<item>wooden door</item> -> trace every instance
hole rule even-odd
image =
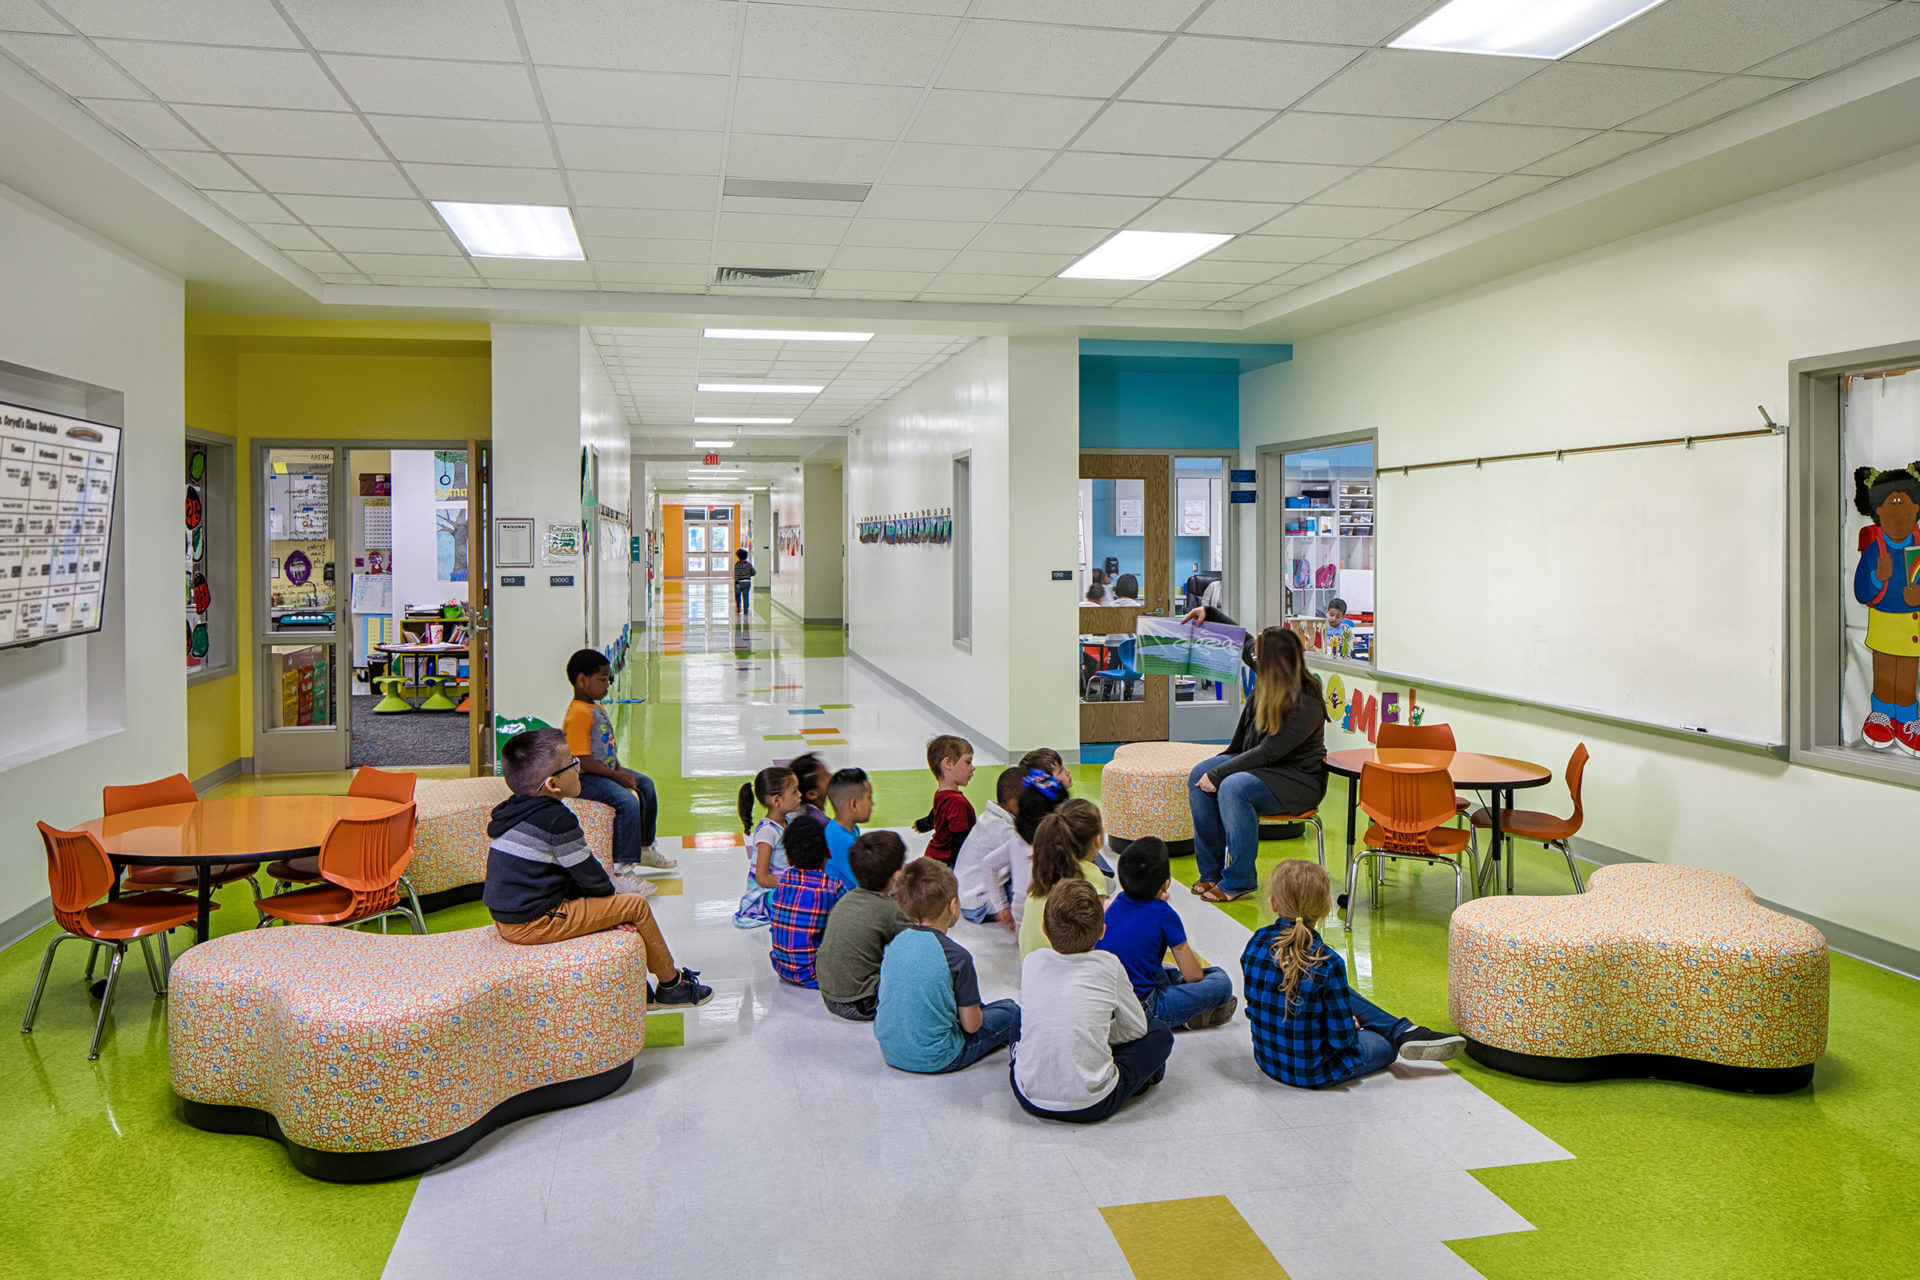
[[[490,679],[491,605],[491,536],[489,443],[470,439],[467,443],[468,477],[468,591],[467,628],[469,655],[469,691],[467,700],[470,744],[470,771],[473,776],[492,774],[492,705]]]
[[[1096,482],[1097,493],[1119,493],[1121,481],[1139,481],[1140,535],[1126,535],[1122,541],[1139,556],[1138,605],[1083,606],[1080,610],[1081,651],[1119,652],[1119,643],[1106,644],[1107,638],[1134,633],[1136,619],[1143,614],[1165,615],[1171,592],[1171,459],[1163,455],[1081,454],[1079,478]],[[1169,736],[1170,678],[1151,675],[1133,683],[1084,677],[1081,683],[1081,738],[1083,742],[1163,741]],[[1102,565],[1100,529],[1088,551],[1094,567]],[[1089,694],[1093,693],[1132,695],[1123,700],[1109,700]],[[1122,557],[1124,571],[1133,573],[1134,563]]]

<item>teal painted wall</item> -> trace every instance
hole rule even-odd
[[[1237,449],[1239,445],[1239,396],[1237,372],[1147,372],[1115,368],[1101,358],[1081,358],[1080,437],[1081,448],[1136,449]]]

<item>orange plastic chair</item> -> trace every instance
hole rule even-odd
[[[1360,865],[1369,859],[1406,859],[1448,865],[1456,872],[1456,907],[1464,898],[1463,874],[1470,869],[1478,885],[1477,870],[1469,829],[1444,825],[1455,815],[1452,781],[1446,770],[1435,767],[1388,766],[1367,762],[1361,770],[1358,806],[1373,821],[1364,835],[1363,849],[1348,865],[1347,890],[1342,899],[1346,926],[1350,931],[1356,880]],[[1377,909],[1380,905],[1377,883],[1370,881],[1370,905]]]
[[[185,774],[176,774],[153,782],[102,788],[103,813],[108,816],[135,810],[196,802],[199,796]],[[191,864],[130,866],[126,869],[123,882],[126,888],[136,890],[174,890],[197,893],[198,869]],[[244,879],[250,883],[257,898],[261,890],[255,877],[259,870],[259,862],[236,862],[210,867],[211,884],[216,888]],[[90,954],[88,973],[90,979],[93,959]]]
[[[379,816],[337,818],[325,836],[318,858],[322,883],[259,899],[256,904],[263,917],[259,928],[275,921],[302,924],[355,924],[379,918],[397,915],[408,920],[411,932],[424,933],[424,925],[406,908],[399,905],[401,876],[411,858],[417,808],[411,802]]]
[[[115,880],[111,861],[96,836],[84,831],[64,831],[37,822],[45,848],[54,917],[62,930],[47,946],[22,1027],[23,1034],[30,1034],[57,947],[73,937],[91,942],[87,979],[91,980],[92,958],[101,945],[111,946],[112,956],[87,1058],[97,1060],[105,1021],[111,1006],[127,942],[139,939],[155,995],[164,998],[170,961],[165,932],[197,921],[197,903],[176,893],[152,892],[100,903]],[[151,946],[154,934],[161,939],[161,959],[157,967]]]
[[[1511,860],[1513,837],[1536,841],[1563,854],[1577,892],[1584,892],[1584,882],[1568,843],[1583,825],[1582,786],[1584,768],[1591,756],[1583,743],[1577,745],[1569,760],[1565,776],[1573,807],[1572,815],[1565,818],[1543,812],[1527,810],[1506,810],[1501,815],[1502,834],[1505,854]],[[1473,812],[1470,819],[1476,828],[1491,829],[1491,813],[1481,807]]]
[[[397,803],[411,803],[414,798],[419,775],[413,773],[386,771],[363,765],[355,773],[346,794],[351,797],[382,799]],[[267,873],[276,883],[276,890],[282,892],[294,885],[316,884],[322,881],[318,857],[314,855],[276,861],[268,867]],[[407,895],[418,932],[425,932],[424,918],[418,898],[409,879],[403,875],[400,882]]]
[[[1315,833],[1316,851],[1320,866],[1325,869],[1325,851],[1324,828],[1316,808],[1297,814],[1257,814],[1257,821],[1260,826],[1300,823],[1311,825]]]

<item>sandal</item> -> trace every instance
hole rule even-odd
[[[1197,896],[1203,895],[1208,891],[1216,888],[1216,882],[1206,881],[1196,881],[1191,887],[1190,892]]]
[[[1200,895],[1203,901],[1219,904],[1232,902],[1249,896],[1252,890],[1235,892],[1223,890],[1216,884],[1212,884]]]

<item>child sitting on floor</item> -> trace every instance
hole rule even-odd
[[[1032,873],[1033,843],[1040,823],[1067,799],[1067,788],[1043,770],[1029,770],[1022,780],[1022,787],[1014,807],[1014,840],[1008,847],[1010,878],[1010,905],[1017,926],[1023,923]]]
[[[644,896],[618,892],[588,847],[577,818],[562,801],[580,794],[579,759],[570,752],[565,732],[552,728],[516,734],[501,749],[501,762],[512,796],[493,809],[488,829],[490,844],[482,898],[502,939],[510,943],[543,944],[616,928],[638,932],[644,945],[647,966],[657,983],[648,1000],[652,1005],[693,1007],[710,1001],[713,989],[698,983],[696,971],[677,966]]]
[[[915,830],[933,833],[924,855],[950,867],[976,820],[974,808],[961,789],[970,782],[974,771],[972,746],[963,738],[952,735],[938,735],[927,743],[927,763],[937,782],[932,811],[914,824]]]
[[[761,770],[750,783],[741,786],[737,803],[744,830],[750,832],[746,841],[749,853],[748,884],[733,917],[734,926],[745,929],[761,927],[768,923],[767,900],[787,865],[783,840],[789,818],[801,808],[802,802],[795,776],[790,769],[776,766]],[[756,798],[767,813],[756,827],[753,820],[753,808]]]
[[[842,896],[831,910],[816,958],[816,975],[823,1000],[830,1012],[849,1021],[874,1021],[880,969],[885,948],[909,924],[905,915],[888,892],[905,859],[905,844],[895,832],[883,830],[865,833],[853,842],[847,858],[857,886]]]
[[[1176,1028],[1200,1029],[1226,1024],[1238,1006],[1230,978],[1217,966],[1204,966],[1189,947],[1183,921],[1167,900],[1170,883],[1169,856],[1165,843],[1157,837],[1144,837],[1129,844],[1119,859],[1118,874],[1122,889],[1106,907],[1106,932],[1097,946],[1119,958],[1145,1011]],[[1163,967],[1163,960],[1170,951],[1175,964]]]
[[[963,918],[978,924],[994,918],[1011,932],[1018,928],[1010,903],[1011,875],[1011,846],[1016,840],[1012,813],[1022,788],[1023,770],[1011,766],[1000,773],[996,786],[996,802],[990,803],[960,848],[954,868],[960,888]]]
[[[1281,862],[1271,877],[1269,899],[1278,919],[1251,935],[1241,959],[1256,1062],[1267,1075],[1282,1083],[1310,1089],[1336,1084],[1382,1070],[1397,1057],[1410,1060],[1448,1060],[1464,1049],[1463,1037],[1440,1033],[1386,1013],[1349,989],[1343,958],[1324,944],[1314,928],[1331,910],[1331,885],[1325,870],[1313,862],[1291,859]]]
[[[1031,750],[1022,757],[1018,765],[1023,774],[1029,771],[1038,770],[1048,774],[1066,788],[1070,788],[1073,781],[1072,775],[1066,766],[1062,755],[1055,749],[1043,747]]]
[[[832,771],[822,758],[812,753],[806,753],[790,761],[787,767],[794,773],[798,783],[802,806],[799,812],[811,817],[824,827],[831,821],[824,807],[827,803],[829,783]]]
[[[784,847],[788,865],[767,903],[770,926],[770,959],[776,974],[782,981],[808,988],[816,988],[816,954],[831,911],[843,890],[824,870],[829,848],[819,823],[803,813],[791,819],[785,832]]]
[[[824,828],[829,851],[827,873],[849,891],[858,886],[849,862],[850,849],[861,834],[860,824],[871,817],[873,806],[872,786],[864,769],[846,768],[832,774],[827,787],[827,795],[835,816]]]
[[[1091,1123],[1106,1120],[1130,1099],[1163,1080],[1174,1039],[1166,1023],[1146,1016],[1121,965],[1112,954],[1094,949],[1106,926],[1099,896],[1090,884],[1071,879],[1059,885],[1043,904],[1045,927],[1051,946],[1030,953],[1022,965],[1023,1030],[1015,1050],[1010,1082],[1019,1105],[1033,1116],[1073,1123]]]
[[[1104,893],[1105,879],[1091,861],[1102,840],[1101,816],[1096,805],[1083,799],[1071,799],[1063,802],[1039,824],[1033,843],[1031,879],[1027,888],[1028,902],[1019,930],[1019,945],[1022,958],[1049,945],[1044,928],[1042,902],[1057,885],[1077,878],[1086,881],[1099,895]]]
[[[960,914],[956,880],[948,866],[930,858],[920,858],[901,869],[892,891],[910,922],[886,947],[881,966],[875,1036],[885,1061],[897,1070],[933,1074],[959,1071],[1019,1037],[1021,1012],[1015,1000],[1001,1000],[982,1005],[974,963],[969,952],[946,935]]]

